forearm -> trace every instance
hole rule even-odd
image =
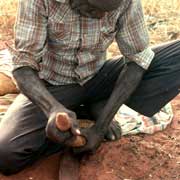
[[[109,126],[110,123],[114,117],[114,116],[122,104],[124,104],[135,90],[140,82],[145,71],[144,69],[139,66],[135,63],[133,62],[128,63],[130,64],[125,65],[125,66],[122,71],[117,80],[115,86],[111,95],[107,103],[100,116],[96,122],[95,127],[97,130],[97,132],[99,132],[102,134],[104,134],[107,130]]]
[[[38,76],[37,72],[32,69],[33,68],[27,67],[23,67],[13,71],[13,75],[16,81],[21,92],[25,95],[35,104],[39,107],[40,107],[43,112],[44,112],[46,116],[49,116],[53,108],[57,103],[59,107],[59,103],[56,100],[49,92],[42,81]]]

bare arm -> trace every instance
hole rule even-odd
[[[99,118],[97,120],[95,125],[89,129],[82,130],[82,135],[86,138],[87,142],[85,146],[81,148],[78,148],[74,149],[75,153],[81,153],[87,151],[95,151],[100,145],[103,140],[104,136],[107,131],[110,124],[114,116],[122,104],[124,104],[135,90],[140,82],[142,78],[145,71],[144,69],[135,63],[133,62],[129,62],[131,63],[126,64],[118,78],[116,82],[116,84],[112,93],[105,107],[101,113]]]
[[[31,68],[26,66],[15,70],[13,73],[13,75],[16,80],[19,87],[20,91],[24,94],[35,104],[40,107],[47,117],[49,117],[50,113],[53,111],[53,107],[57,105],[62,107],[63,108],[65,107],[59,103],[49,92],[43,83],[38,76],[37,71],[36,71]]]
[[[66,132],[62,132],[56,127],[56,123],[55,123],[57,116],[57,114],[61,113],[65,113],[67,116],[69,121],[71,122],[71,132],[76,135],[79,134],[77,130],[78,125],[77,127],[76,117],[75,113],[67,109],[52,96],[38,76],[37,71],[34,70],[30,67],[26,66],[20,68],[13,71],[13,75],[16,80],[20,90],[25,95],[44,112],[48,119],[48,121],[46,129],[46,133],[49,138],[54,141],[60,143],[64,142],[67,138],[71,137],[72,135],[70,131]]]
[[[76,117],[75,113],[65,108],[61,103],[56,100],[46,88],[43,83],[38,76],[38,72],[40,71],[39,65],[46,50],[47,37],[48,13],[48,0],[30,0],[26,1],[22,0],[23,1],[19,1],[18,7],[18,11],[15,28],[15,48],[16,49],[12,50],[13,56],[13,74],[22,93],[26,95],[29,99],[41,109],[47,117],[48,121],[47,120],[46,132],[47,136],[52,140],[59,142],[64,142],[64,138],[65,139],[71,135],[71,132],[76,135],[77,125]],[[57,127],[56,123],[55,123],[57,119],[64,120],[63,114],[67,118],[70,126],[68,126],[71,131],[65,132],[61,132]]]
[[[102,134],[106,133],[107,129],[108,129],[109,125],[113,118],[116,113],[121,106],[123,104],[124,104],[135,90],[139,84],[145,71],[144,69],[135,63],[133,62],[131,62],[125,66],[123,70],[119,76],[116,82],[116,84],[110,97],[107,103],[95,125],[96,130],[101,132]]]

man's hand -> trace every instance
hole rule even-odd
[[[81,135],[80,134],[80,132],[77,120],[76,115],[74,112],[67,109],[61,105],[56,105],[52,110],[49,116],[48,122],[46,128],[46,134],[48,138],[57,143],[64,143],[70,138],[73,136]]]
[[[117,124],[112,123],[110,126],[110,124],[115,115],[122,104],[126,103],[141,81],[143,76],[145,72],[145,70],[141,67],[135,63],[130,61],[130,62],[125,63],[123,68],[119,76],[116,81],[113,91],[110,96],[103,110],[100,114],[97,120],[96,121],[96,125],[95,123],[96,128],[104,132],[107,132],[109,127],[114,131]],[[118,130],[119,132],[119,136],[121,130],[120,125]]]
[[[74,148],[74,153],[77,154],[83,153],[86,152],[94,153],[101,144],[104,139],[104,133],[100,131],[98,131],[95,127],[94,125],[93,127],[84,129],[81,130],[81,136],[84,136],[86,140],[86,145],[82,147],[76,148]]]
[[[120,139],[122,132],[121,125],[118,119],[113,119],[111,122],[105,135],[105,139],[109,141],[114,141]]]
[[[47,136],[52,140],[58,143],[63,143],[74,135],[78,135],[81,133],[78,129],[78,124],[76,120],[76,114],[73,112],[65,108],[61,103],[57,101],[47,89],[42,80],[38,77],[38,72],[32,69],[31,67],[26,66],[13,71],[13,75],[16,80],[16,81],[21,92],[24,94],[35,104],[42,110],[48,119],[48,121],[46,129]],[[68,123],[68,127],[64,128],[66,124],[67,121]]]

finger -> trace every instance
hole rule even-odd
[[[80,129],[77,128],[73,128],[72,126],[71,130],[72,134],[76,136],[81,135]]]
[[[62,133],[57,130],[56,132],[55,130],[54,136],[57,142],[60,143],[64,143],[66,139],[68,139],[72,137],[71,133],[68,132]]]
[[[76,148],[85,146],[87,141],[86,141],[85,137],[81,136],[73,136],[73,137],[66,141],[65,144],[68,146]]]
[[[111,129],[110,127],[107,133],[106,132],[105,138],[108,140],[114,141],[116,138],[112,130]]]
[[[71,131],[73,135],[77,136],[81,134],[78,124],[74,122],[71,127]]]
[[[72,126],[71,121],[67,113],[62,113],[64,112],[60,113],[57,113],[56,117],[56,121],[55,124],[56,122],[56,127],[61,131],[68,131],[71,127]]]
[[[51,126],[47,126],[46,129],[46,133],[47,137],[53,141],[53,142],[58,143],[62,143],[67,139],[68,139],[73,135],[69,132],[63,132],[63,133],[58,129],[55,127],[52,128]]]
[[[120,138],[122,133],[121,126],[117,123],[115,123],[112,129],[113,132],[115,136],[115,140],[121,139]]]
[[[73,149],[73,153],[78,155],[79,154],[88,153],[92,154],[96,153],[96,151],[100,145],[98,145],[93,148],[90,148],[88,145],[83,147],[77,148],[77,147]]]
[[[73,149],[73,153],[77,155],[80,154],[91,151],[89,149],[85,147],[81,148],[77,148],[77,147]]]

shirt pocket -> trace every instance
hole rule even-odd
[[[71,26],[68,24],[66,24],[62,22],[53,22],[55,23],[51,23],[48,28],[49,37],[55,40],[61,40],[66,39],[70,36],[71,30]]]
[[[65,51],[65,50],[69,49],[70,46],[72,46],[72,41],[71,43],[72,38],[72,34],[71,29],[72,29],[71,24],[62,22],[54,22],[50,25],[48,33],[48,42],[49,46],[55,50],[59,50],[60,49]]]

